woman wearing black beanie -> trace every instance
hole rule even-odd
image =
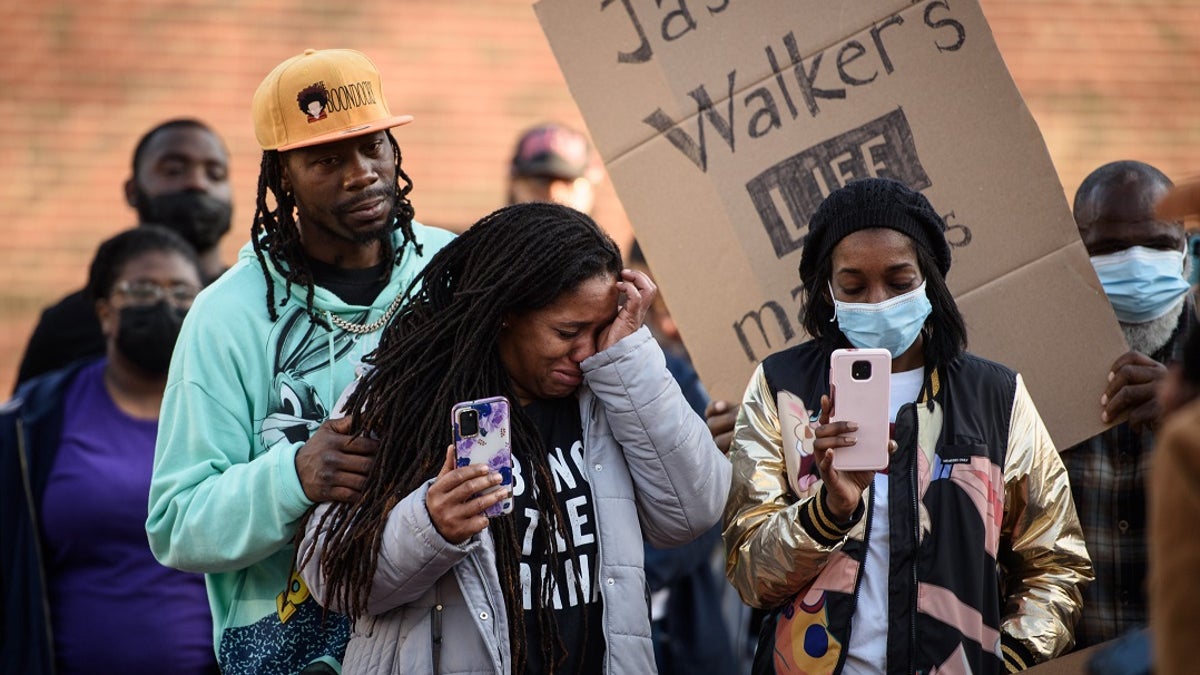
[[[966,352],[966,326],[944,280],[952,262],[943,220],[922,195],[891,179],[852,181],[829,196],[813,215],[799,270],[804,289],[802,322],[812,340],[767,357],[748,386],[730,454],[734,470],[725,528],[729,578],[748,604],[771,611],[761,633],[754,673],[822,673],[1015,672],[1069,649],[1083,585],[1093,577],[1063,466],[1019,374]],[[829,363],[837,348],[885,348],[891,353],[890,396],[891,454],[885,471],[838,471],[832,464],[838,449],[855,445],[855,423],[829,421]],[[810,406],[809,418],[783,422],[808,427],[794,448],[784,448],[778,396],[786,391]]]

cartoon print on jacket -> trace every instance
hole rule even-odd
[[[310,374],[328,368],[331,360],[329,338],[324,329],[310,321],[302,308],[296,307],[289,310],[276,325],[280,327],[269,343],[274,342],[274,375],[266,417],[260,422],[259,433],[263,447],[268,448],[281,441],[291,443],[306,441],[329,414],[315,386],[304,378]],[[333,359],[339,360],[353,349],[355,335],[342,331],[336,331],[333,341]],[[351,317],[350,321],[360,321],[366,317],[365,311],[361,316]]]
[[[838,552],[831,555],[822,574],[810,582],[781,607],[775,628],[774,672],[780,675],[813,675],[833,672],[844,648],[842,644],[829,630],[830,622],[826,607],[827,593],[853,594],[860,563],[844,553]]]
[[[274,612],[249,625],[225,629],[220,640],[219,661],[223,675],[293,675],[297,673],[334,673],[332,669],[325,670],[321,667],[330,659],[341,662],[349,639],[350,621],[342,615],[324,611],[315,600],[310,599],[296,606],[285,627]]]
[[[799,397],[785,390],[779,390],[777,403],[788,483],[798,497],[804,497],[819,481],[813,446],[817,417],[804,403]]]
[[[276,610],[249,625],[226,628],[221,636],[219,658],[223,673],[243,673],[259,675],[288,675],[311,672],[335,672],[321,668],[329,660],[341,662],[349,638],[350,622],[342,615],[323,612],[297,573],[293,570],[285,588],[281,588],[276,600]],[[342,331],[334,331],[332,347],[327,331],[311,321],[303,308],[295,307],[282,314],[268,341],[268,349],[273,352],[273,376],[266,417],[258,421],[258,434],[264,449],[281,442],[305,442],[328,416],[328,409],[317,388],[326,386],[331,359],[339,362],[356,348],[355,335]],[[367,312],[346,319],[355,322],[365,320]],[[319,371],[318,382],[311,382],[306,378]]]

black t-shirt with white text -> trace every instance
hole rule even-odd
[[[573,556],[565,539],[554,533],[559,564],[552,571],[544,547],[544,534],[526,471],[514,453],[514,519],[522,545],[520,569],[526,628],[526,675],[550,673],[542,652],[535,601],[540,601],[543,581],[552,574],[555,582],[547,604],[552,607],[566,659],[556,673],[594,675],[602,674],[604,651],[602,604],[598,582],[598,548],[594,506],[583,455],[583,434],[577,398],[572,397],[535,401],[522,408],[540,430],[545,446],[557,503],[564,520],[563,528],[573,547]]]

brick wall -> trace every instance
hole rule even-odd
[[[1001,52],[1041,130],[1069,198],[1086,175],[1099,165],[1117,159],[1137,159],[1153,164],[1178,181],[1200,172],[1200,1],[1183,0],[984,0],[983,5]]]
[[[7,51],[0,65],[0,181],[0,216],[7,238],[0,250],[0,393],[10,388],[24,344],[41,307],[83,284],[86,266],[98,241],[134,222],[121,194],[134,142],[145,129],[168,116],[196,116],[213,125],[230,145],[235,196],[235,234],[227,238],[224,257],[231,261],[249,229],[259,156],[249,118],[248,104],[258,82],[276,63],[309,47],[351,46],[372,56],[383,73],[385,91],[393,112],[414,114],[417,120],[398,134],[415,186],[413,201],[422,222],[460,228],[503,203],[506,165],[514,137],[523,127],[549,118],[583,126],[527,0],[421,0],[312,3],[283,0],[181,0],[170,4],[136,0],[94,0],[88,3],[46,0],[38,3],[7,3],[0,11]],[[1094,166],[1116,158],[1142,158],[1178,178],[1200,170],[1200,41],[1200,4],[1192,0],[983,0],[1001,50],[1043,133],[1068,195]],[[602,188],[596,215],[621,240],[628,238],[628,225],[609,185]]]

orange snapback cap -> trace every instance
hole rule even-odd
[[[252,110],[256,137],[262,149],[284,151],[337,141],[407,124],[413,120],[412,115],[392,115],[384,98],[379,72],[373,62],[361,52],[347,49],[308,50],[277,65],[265,78],[253,95]]]

